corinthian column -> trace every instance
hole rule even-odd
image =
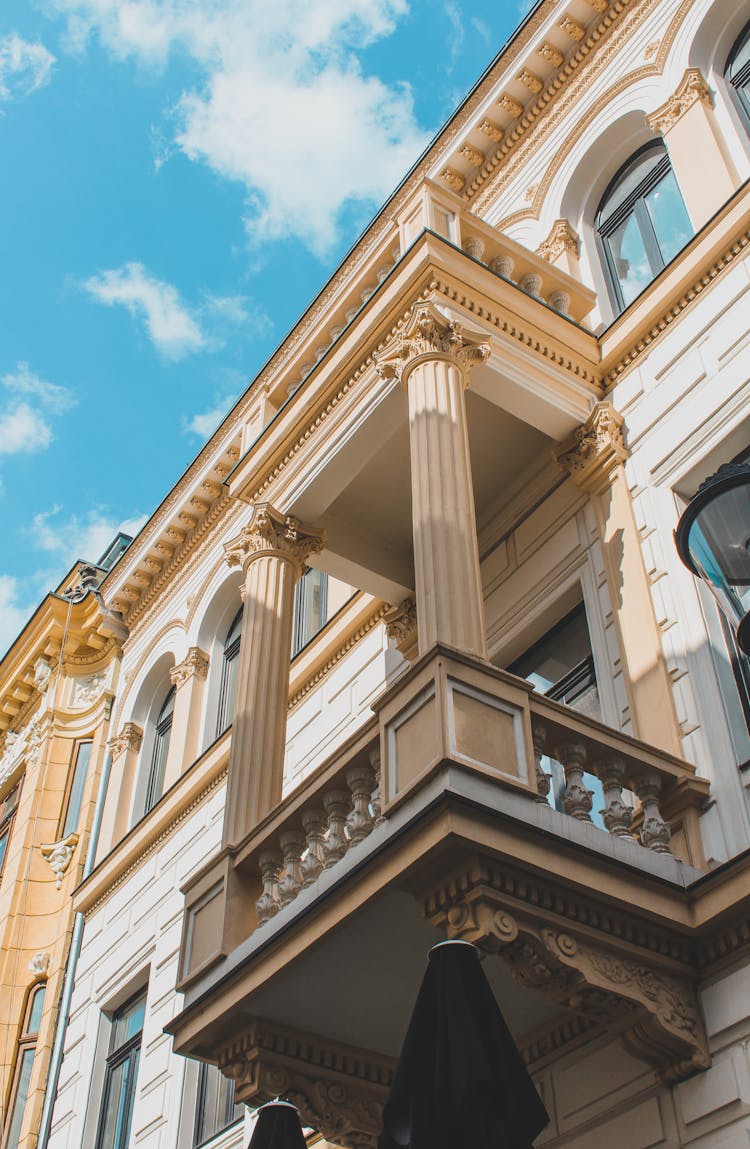
[[[251,519],[238,536],[224,547],[229,566],[241,566],[244,574],[242,593],[244,601],[242,635],[239,655],[224,827],[224,845],[237,845],[281,799],[288,700],[294,590],[308,556],[323,549],[325,533],[305,527],[293,517],[280,515],[270,504],[256,504]]]
[[[431,303],[416,304],[404,329],[385,352],[377,356],[377,368],[385,378],[399,378],[408,392],[416,604],[420,656],[438,641],[479,657],[487,658],[484,616],[464,391],[468,384],[470,368],[489,357],[489,345],[466,334],[458,323],[447,320]]]

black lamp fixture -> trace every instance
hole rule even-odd
[[[691,572],[705,582],[734,631],[738,645],[744,654],[750,656],[750,465],[743,463],[727,463],[703,482],[681,516],[675,532],[675,543],[682,562]]]

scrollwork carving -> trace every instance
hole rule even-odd
[[[281,514],[269,503],[256,503],[250,521],[243,527],[239,535],[224,545],[226,561],[230,567],[241,566],[244,570],[254,558],[265,555],[274,555],[292,562],[300,573],[307,558],[323,549],[326,539],[325,531],[305,526],[295,517]]]
[[[427,302],[415,304],[408,319],[393,341],[384,350],[374,356],[377,369],[381,376],[387,379],[395,378],[405,385],[411,371],[418,363],[431,358],[447,359],[458,367],[468,384],[468,372],[475,364],[484,362],[489,356],[490,344],[465,332],[461,324],[445,317],[434,304]]]

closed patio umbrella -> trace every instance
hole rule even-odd
[[[306,1149],[306,1143],[302,1129],[297,1108],[293,1104],[277,1099],[258,1108],[256,1122],[248,1149]]]
[[[479,950],[469,942],[441,942],[430,951],[428,967],[420,988],[384,1110],[379,1149],[527,1149],[550,1120],[507,1026],[479,961]]]

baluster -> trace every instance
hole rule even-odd
[[[284,875],[278,883],[277,894],[281,908],[286,905],[296,897],[302,886],[301,855],[306,843],[305,836],[301,831],[291,830],[280,835],[280,844],[283,857]]]
[[[327,793],[323,799],[323,804],[328,820],[328,827],[322,843],[323,851],[323,869],[329,868],[342,858],[348,847],[345,831],[346,816],[349,808],[349,794],[343,790],[334,790]]]
[[[355,844],[363,840],[372,830],[374,821],[369,809],[369,801],[373,786],[373,776],[370,767],[366,765],[360,765],[349,770],[346,775],[346,781],[352,796],[353,806],[346,819],[346,830],[351,844]]]
[[[583,776],[586,759],[586,750],[584,744],[577,742],[566,742],[557,749],[556,756],[563,766],[566,780],[566,788],[563,797],[563,803],[566,813],[578,820],[591,822],[590,812],[592,807],[592,791],[587,790],[584,784]]]
[[[381,764],[380,749],[379,744],[370,750],[369,757],[374,779],[374,787],[371,794],[370,802],[375,826],[385,820],[382,811]]]
[[[258,917],[258,924],[262,925],[276,914],[280,907],[277,897],[277,887],[278,875],[282,860],[282,856],[279,850],[268,850],[261,852],[258,862],[264,889],[256,903],[256,909]]]
[[[547,801],[552,779],[543,769],[541,763],[545,748],[547,735],[546,723],[535,717],[532,721],[532,739],[535,763],[537,794],[536,800],[541,803],[547,805]]]
[[[631,829],[633,810],[623,801],[622,793],[625,771],[625,763],[620,757],[612,756],[602,763],[597,773],[603,788],[605,807],[601,812],[606,829],[615,836],[635,842]]]
[[[489,266],[491,270],[511,281],[514,267],[514,261],[511,257],[500,255],[492,259]]]
[[[662,816],[659,805],[659,797],[661,789],[661,778],[655,773],[640,776],[635,783],[635,791],[641,803],[642,809],[642,820],[640,832],[641,845],[659,853],[672,853],[669,844],[671,836],[670,826]]]
[[[323,841],[326,825],[326,817],[322,810],[316,809],[311,809],[302,814],[302,822],[306,836],[306,852],[300,863],[302,887],[306,888],[316,880],[323,868]]]
[[[542,277],[536,273],[531,272],[524,275],[519,281],[519,286],[522,290],[535,297],[539,298],[542,282]]]
[[[463,244],[463,249],[468,255],[476,260],[481,262],[484,254],[485,246],[484,242],[478,237],[474,236],[468,236]]]

